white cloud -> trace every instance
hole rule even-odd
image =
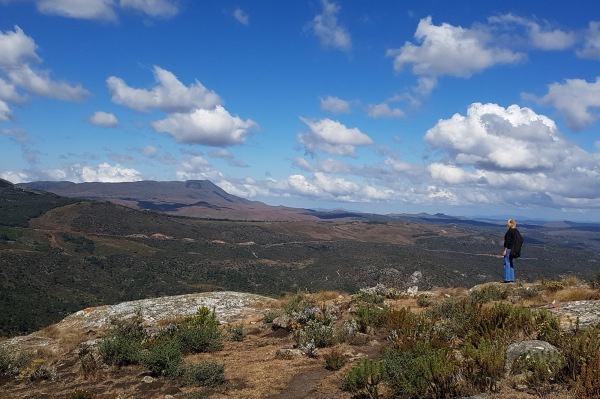
[[[418,45],[407,42],[401,48],[388,50],[387,54],[394,57],[394,67],[396,71],[401,71],[405,66],[410,65],[414,74],[434,77],[445,75],[467,78],[474,74],[498,64],[514,64],[523,59],[523,55],[504,48],[494,47],[493,39],[489,33],[481,29],[467,29],[443,23],[439,26],[433,25],[431,17],[426,17],[419,22],[415,35]]]
[[[99,111],[94,113],[88,120],[92,124],[104,127],[111,128],[117,127],[119,123],[117,119],[114,114]]]
[[[218,184],[225,179],[223,174],[213,168],[211,164],[207,160],[200,156],[193,157],[182,160],[180,169],[176,171],[176,175],[179,180],[209,180],[215,184]]]
[[[1,78],[0,79],[0,100],[5,100],[12,103],[23,104],[26,100],[26,96],[19,94],[15,85]]]
[[[335,114],[346,114],[350,113],[351,109],[350,102],[340,99],[336,97],[329,96],[325,99],[321,98],[320,101],[320,105],[322,110],[326,110]]]
[[[252,130],[257,129],[258,125],[254,121],[250,120],[244,121],[237,116],[233,116],[220,105],[212,109],[197,109],[190,113],[175,113],[170,115],[165,119],[151,123],[156,131],[169,133],[177,141],[181,143],[221,147],[231,145],[238,145],[242,144],[246,141]]]
[[[123,8],[127,9],[127,8],[136,10],[153,17],[169,18],[178,14],[179,10],[177,5],[173,1],[167,0],[120,0],[119,4]]]
[[[392,108],[386,103],[382,103],[378,104],[372,104],[367,106],[367,115],[371,118],[375,119],[384,117],[397,118],[403,117],[404,113],[401,109],[397,108]]]
[[[157,66],[154,66],[154,76],[156,81],[159,85],[151,90],[139,89],[133,88],[129,86],[120,78],[112,76],[107,79],[107,84],[112,97],[112,101],[119,104],[141,112],[146,112],[155,109],[159,109],[165,112],[188,112],[200,108],[212,108],[221,102],[219,96],[214,92],[207,89],[198,81],[188,87],[182,84],[173,73]]]
[[[80,85],[73,86],[65,82],[57,81],[52,80],[49,76],[49,72],[45,71],[36,72],[27,65],[11,69],[8,73],[11,82],[23,88],[31,93],[46,97],[70,101],[81,101],[86,96],[90,94],[87,90]]]
[[[4,172],[0,172],[0,178],[1,178],[14,184],[23,183],[31,181],[29,177],[26,173],[21,172],[7,171],[2,171]]]
[[[348,128],[339,122],[328,119],[322,119],[315,121],[304,118],[300,118],[309,128],[311,132],[298,134],[298,141],[303,144],[307,153],[313,153],[321,151],[336,155],[347,155],[354,156],[356,147],[359,146],[367,146],[374,143],[369,136],[363,133],[358,128]]]
[[[94,20],[116,20],[116,15],[113,9],[115,1],[111,0],[36,0],[37,7],[40,12],[45,14],[56,15],[70,18]]]
[[[22,29],[17,26],[14,27],[14,32],[0,32],[0,69],[9,69],[27,62],[40,62],[41,60],[36,53],[36,49],[37,47],[33,39],[25,34]]]
[[[135,169],[122,167],[120,164],[111,165],[107,163],[103,163],[94,167],[85,165],[77,164],[70,165],[62,169],[46,170],[41,172],[46,179],[54,180],[69,181],[77,183],[84,182],[129,182],[142,180],[141,173]]]
[[[575,33],[556,28],[552,28],[546,21],[542,27],[539,22],[511,14],[505,14],[497,16],[490,17],[489,22],[496,28],[500,27],[510,31],[522,26],[526,30],[524,35],[527,39],[530,45],[536,48],[547,51],[558,50],[563,50],[573,46],[577,40],[577,36]],[[511,40],[518,41],[518,38]]]
[[[429,165],[428,170],[436,188],[433,192],[435,198],[454,198],[462,204],[488,203],[525,206],[573,207],[577,203],[579,207],[596,206],[600,201],[598,194],[600,190],[600,153],[591,154],[569,142],[559,133],[554,122],[545,116],[536,114],[530,109],[514,105],[504,108],[495,104],[475,104],[470,105],[465,116],[457,114],[446,120],[440,120],[424,137],[434,151],[441,151],[446,157]]]
[[[592,59],[600,59],[600,22],[596,21],[592,21],[589,23],[589,27],[585,35],[585,40],[583,48],[577,51],[576,53],[579,57],[583,58]]]
[[[513,105],[505,109],[495,104],[485,104],[475,103],[470,106],[465,117],[456,113],[451,119],[441,120],[427,132],[424,138],[432,147],[445,152],[456,162],[467,165],[485,166],[486,168],[504,170],[531,170],[551,168],[563,158],[564,145],[553,121],[542,115],[537,115],[530,109]]]
[[[137,11],[147,16],[161,18],[169,18],[178,14],[179,8],[176,1],[172,0],[35,0],[38,11],[44,14],[76,19],[104,21],[116,21],[118,18],[117,11],[120,9]]]
[[[27,93],[68,101],[79,101],[90,93],[80,85],[71,85],[65,82],[52,80],[49,71],[36,71],[30,66],[29,62],[41,63],[41,59],[36,53],[36,45],[33,39],[25,34],[19,27],[15,26],[15,32],[0,32],[0,99],[5,100],[5,106],[8,107],[7,103],[23,104],[26,100],[26,96],[19,93],[19,89],[24,89]]]
[[[238,7],[233,12],[233,17],[239,22],[243,25],[248,26],[249,24],[249,18],[248,14]]]
[[[0,122],[5,122],[14,121],[13,116],[11,111],[7,103],[1,100],[0,101]]]
[[[547,94],[540,98],[534,96],[529,94],[524,94],[524,97],[531,99],[541,104],[550,105],[556,108],[559,113],[564,117],[569,127],[574,130],[582,130],[590,126],[595,123],[599,116],[598,111],[600,107],[600,77],[597,77],[595,82],[589,83],[582,79],[567,79],[563,84],[555,83],[549,85]]]
[[[337,16],[340,10],[340,6],[337,4],[326,0],[322,0],[323,10],[321,14],[316,15],[308,26],[321,42],[322,45],[326,47],[331,47],[339,50],[346,51],[350,50],[352,46],[350,35],[346,29],[338,23]]]

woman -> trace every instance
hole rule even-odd
[[[516,227],[516,221],[510,218],[507,222],[508,229],[504,237],[504,249],[503,253],[504,269],[503,275],[504,279],[504,282],[514,282],[515,278],[514,276],[513,257],[511,257],[511,250],[518,237],[520,234]]]

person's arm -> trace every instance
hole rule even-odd
[[[512,232],[510,228],[505,234],[504,239],[504,247],[502,256],[505,257],[506,255],[507,249],[512,243]]]

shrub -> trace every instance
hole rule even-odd
[[[104,337],[99,344],[99,353],[106,364],[117,366],[119,367],[134,364],[138,364],[143,347],[140,339],[135,337],[116,335]]]
[[[496,285],[489,285],[479,288],[481,289],[474,290],[470,292],[470,297],[476,302],[481,303],[485,303],[493,301],[498,301],[507,299],[508,295],[508,289],[504,287],[499,287]]]
[[[546,290],[550,292],[556,292],[561,290],[565,288],[564,284],[562,282],[551,280],[544,280],[542,283]]]
[[[302,313],[305,309],[310,308],[316,307],[316,301],[312,298],[306,294],[300,292],[290,297],[284,305],[284,310],[286,314],[291,316],[295,313]]]
[[[382,327],[386,322],[389,310],[389,307],[385,305],[380,306],[375,304],[365,304],[367,305],[362,305],[357,308],[354,314],[354,318],[358,325],[360,332],[366,333],[369,329],[369,327]]]
[[[329,353],[325,354],[324,357],[326,365],[326,369],[331,370],[338,370],[342,368],[346,363],[346,359],[339,349],[332,349]]]
[[[343,379],[342,386],[343,391],[356,392],[364,391],[369,398],[374,399],[378,398],[378,385],[383,379],[385,373],[383,363],[374,361],[370,359],[364,359],[350,369]]]
[[[416,304],[420,307],[427,307],[431,306],[433,302],[429,296],[421,294],[416,297]]]
[[[182,362],[182,354],[179,341],[175,339],[159,339],[158,341],[153,343],[150,347],[142,352],[140,358],[140,363],[144,366],[148,368],[153,376],[167,376],[172,377],[177,376],[180,372],[180,366]]]
[[[281,316],[282,312],[279,310],[269,310],[271,311],[267,311],[263,316],[263,321],[266,323],[272,323],[277,317]]]
[[[426,343],[419,343],[409,350],[402,351],[396,350],[390,350],[385,353],[383,360],[385,367],[385,378],[387,383],[399,392],[410,397],[446,398],[460,396],[460,391],[456,381],[456,375],[458,371],[457,361],[452,356],[448,348],[436,348]]]
[[[574,387],[578,397],[593,398],[600,397],[600,381],[598,378],[598,372],[600,369],[600,328],[593,327],[582,331],[576,331],[563,337],[560,347],[561,351],[565,358],[565,366],[564,370],[565,376],[574,382]]]
[[[303,327],[295,332],[295,339],[298,345],[304,345],[311,342],[318,348],[327,347],[333,345],[335,342],[334,326],[323,324],[322,322],[314,320],[309,320]]]
[[[219,322],[214,311],[209,310],[208,308],[203,306],[198,309],[197,313],[193,316],[184,320],[179,327],[173,332],[169,332],[169,334],[174,334],[181,344],[181,350],[183,354],[206,352],[218,350],[222,347],[222,335],[219,326]]]
[[[32,362],[34,356],[28,352],[16,352],[16,353],[5,347],[0,347],[0,374],[3,374],[11,376],[16,376],[20,374],[22,369]]]
[[[462,353],[464,357],[463,366],[465,369],[465,375],[466,379],[472,382],[476,388],[491,391],[496,391],[497,387],[496,383],[499,381],[504,373],[505,361],[504,352],[505,354],[505,346],[501,341],[497,340],[482,339],[477,345],[467,343],[462,349]]]
[[[208,387],[212,387],[220,385],[225,382],[224,369],[224,365],[206,361],[196,363],[186,364],[182,367],[181,378],[185,384],[190,385]]]
[[[246,334],[244,328],[242,324],[237,324],[232,326],[232,325],[228,326],[228,331],[230,336],[230,340],[240,342],[244,339]]]
[[[99,348],[99,352],[105,363],[117,366],[123,366],[138,363],[140,354],[142,349],[142,341],[148,337],[143,327],[143,318],[139,310],[133,317],[122,319],[112,319],[110,322],[110,327],[105,337],[100,341]]]

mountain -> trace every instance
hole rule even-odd
[[[235,196],[226,192],[208,180],[191,180],[189,181],[167,181],[163,182],[147,181],[116,183],[80,183],[43,181],[20,184],[23,187],[46,191],[65,197],[109,201],[136,209],[154,210],[174,215],[202,218],[242,220],[315,220],[319,218],[312,212],[305,209],[290,208],[281,206],[270,206],[258,201],[252,201]]]

